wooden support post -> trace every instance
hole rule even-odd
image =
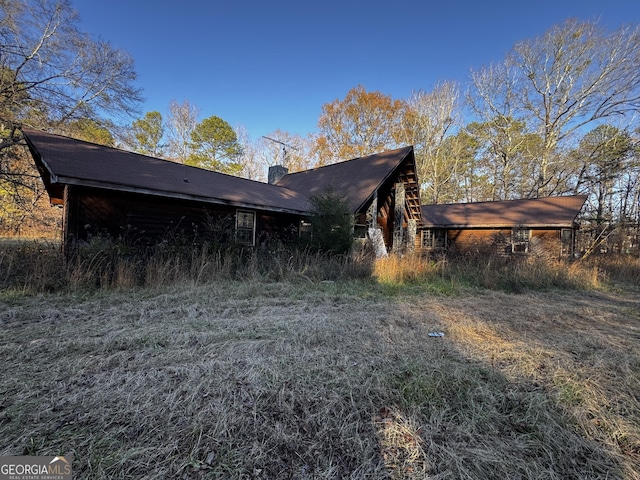
[[[396,183],[395,188],[394,215],[393,224],[393,242],[392,249],[393,253],[397,254],[401,253],[403,248],[404,232],[403,224],[404,220],[405,200],[405,188],[403,183]]]

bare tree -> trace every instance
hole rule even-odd
[[[287,168],[289,172],[296,172],[307,169],[311,167],[310,159],[312,154],[313,146],[313,142],[310,138],[306,138],[277,129],[258,140],[259,148],[264,165],[270,166],[275,165],[281,165]]]
[[[481,187],[482,195],[475,200],[482,201],[488,200],[492,201],[526,197],[530,196],[533,184],[532,179],[534,175],[532,168],[540,150],[540,136],[526,132],[524,122],[500,115],[484,122],[473,122],[466,126],[466,131],[477,143],[478,147],[474,161],[474,172],[481,181],[477,186]]]
[[[460,123],[459,87],[455,82],[445,82],[435,86],[431,92],[417,91],[404,104],[404,109],[402,119],[402,128],[396,132],[397,143],[414,145],[418,172],[418,177],[422,183],[422,195],[425,201],[432,203],[439,203],[446,197],[445,190],[452,188],[451,182],[457,173],[459,156],[450,156],[443,148],[446,139]]]
[[[22,146],[21,126],[45,129],[64,134],[85,136],[89,125],[95,134],[100,129],[111,125],[112,119],[127,118],[135,113],[141,100],[140,90],[134,86],[136,78],[132,57],[102,40],[94,40],[78,29],[76,13],[68,0],[15,0],[0,2],[0,189],[3,193],[3,211],[19,210],[30,216],[42,195],[39,177],[28,157],[18,150]],[[21,218],[21,214],[12,214],[10,218]]]
[[[586,192],[590,193],[589,206],[593,221],[597,226],[625,220],[628,203],[627,192],[631,190],[633,185],[630,180],[628,173],[634,172],[636,160],[633,142],[630,134],[607,124],[602,124],[583,136],[578,147],[573,153],[583,166],[577,179],[575,190],[580,193]]]
[[[240,127],[235,130],[243,149],[242,162],[243,168],[239,176],[260,181],[266,181],[269,167],[275,165],[285,166],[291,173],[312,167],[310,161],[314,144],[311,139],[306,139],[278,129],[252,142],[244,127]]]
[[[169,115],[167,119],[168,151],[169,158],[180,163],[184,163],[192,153],[191,142],[191,135],[198,123],[198,119],[200,112],[198,107],[185,100],[182,103],[172,100],[169,106]]]
[[[265,181],[267,177],[266,174],[266,169],[264,166],[259,160],[256,147],[254,142],[252,142],[249,134],[245,126],[239,125],[234,128],[237,138],[242,150],[242,154],[239,162],[242,168],[238,176],[249,179],[259,181]]]
[[[2,18],[0,28],[0,41],[2,48],[0,59],[0,118],[3,127],[1,148],[15,144],[18,139],[15,134],[16,128],[22,125],[54,128],[73,120],[87,118],[98,120],[107,116],[128,116],[135,113],[141,100],[140,90],[133,86],[136,77],[132,57],[102,40],[93,40],[77,29],[77,15],[67,0],[18,0],[0,3]]]
[[[523,117],[524,111],[517,97],[519,69],[504,63],[499,63],[471,73],[472,87],[467,94],[467,103],[471,110],[480,121],[469,124],[467,130],[479,144],[477,163],[477,171],[484,180],[485,186],[483,198],[477,200],[501,200],[524,195],[523,191],[531,188],[530,184],[531,174],[526,170],[530,163],[528,153],[535,157],[538,153],[532,150],[528,126]]]
[[[526,122],[528,132],[538,134],[542,140],[541,149],[535,158],[531,196],[559,193],[567,189],[567,179],[575,174],[575,166],[567,164],[567,154],[575,135],[589,125],[595,125],[606,119],[625,116],[637,112],[640,106],[640,27],[623,27],[609,34],[593,22],[569,21],[554,27],[540,37],[518,43],[501,65],[484,68],[471,75],[476,99],[474,110],[481,113],[485,120],[502,115]]]

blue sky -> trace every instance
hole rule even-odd
[[[351,88],[361,85],[368,91],[379,91],[396,99],[407,98],[416,90],[430,91],[440,81],[467,82],[470,70],[501,60],[517,41],[534,38],[570,17],[585,20],[599,19],[601,26],[611,30],[627,24],[640,22],[640,0],[442,0],[438,1],[398,0],[378,1],[324,0],[319,2],[236,0],[219,1],[173,0],[71,0],[80,16],[81,27],[95,38],[101,38],[130,53],[134,59],[145,101],[141,112],[156,110],[167,116],[170,100],[187,101],[199,107],[202,119],[215,114],[235,126],[244,125],[253,141],[278,129],[303,136],[316,131],[322,105],[344,97]]]

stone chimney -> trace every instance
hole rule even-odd
[[[288,169],[281,165],[275,165],[269,167],[268,172],[268,184],[274,185],[283,177],[288,174]]]

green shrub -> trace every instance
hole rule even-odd
[[[346,198],[338,192],[332,188],[328,188],[324,193],[313,196],[309,200],[311,204],[311,219],[313,231],[311,241],[312,247],[322,252],[341,254],[348,252],[353,244],[353,221],[351,212]]]

